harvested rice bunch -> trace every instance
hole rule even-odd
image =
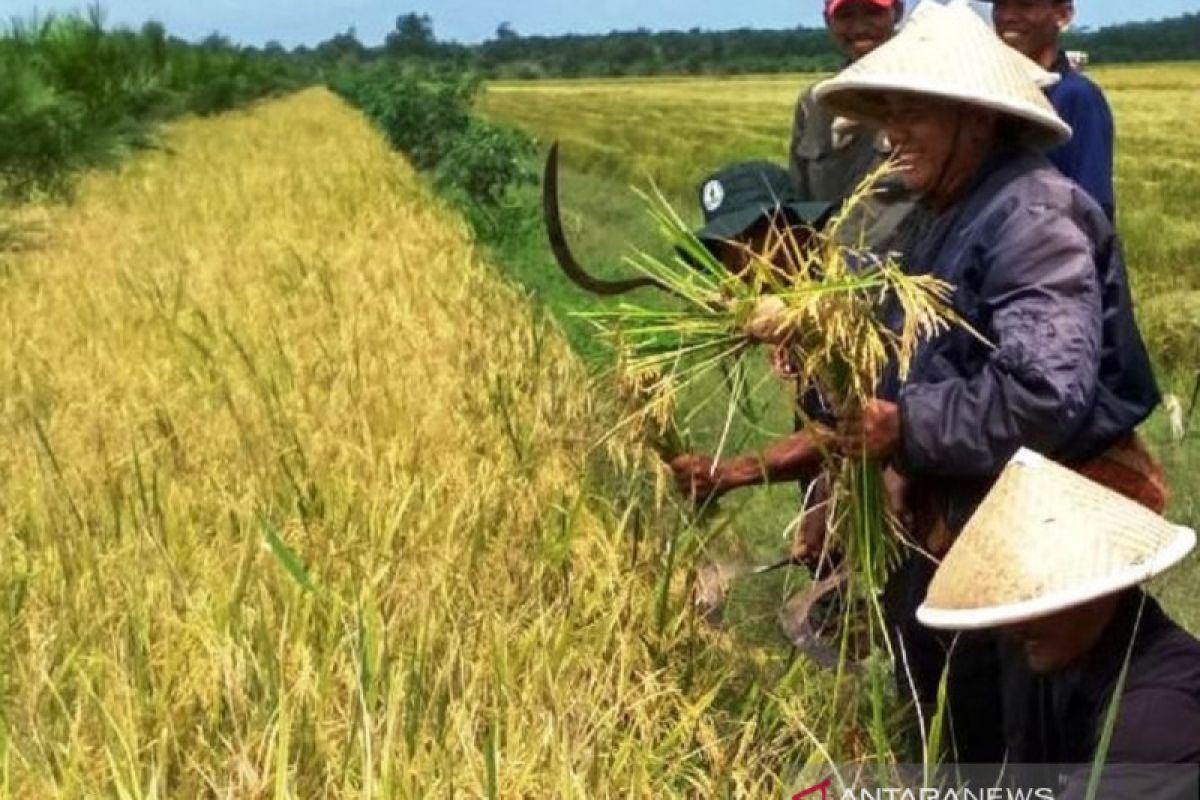
[[[744,268],[732,272],[700,241],[660,194],[642,195],[673,254],[665,259],[640,251],[626,259],[635,269],[675,293],[681,301],[669,309],[625,303],[613,309],[585,314],[614,340],[622,366],[643,387],[645,401],[637,414],[661,420],[664,409],[674,408],[678,393],[710,371],[722,369],[728,387],[725,443],[738,404],[752,391],[747,378],[747,357],[764,343],[784,350],[802,390],[819,392],[829,406],[851,414],[874,398],[886,370],[893,369],[902,380],[921,343],[962,322],[951,307],[952,287],[939,279],[902,269],[894,254],[876,255],[861,246],[847,246],[845,229],[888,168],[887,164],[865,181],[824,230],[775,224],[753,244],[727,242],[734,252],[740,251]],[[881,466],[828,450],[825,469],[830,487],[827,547],[838,551],[845,574],[845,632],[865,637],[876,649],[889,648],[879,595],[899,552],[900,540],[886,514]]]

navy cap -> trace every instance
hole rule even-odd
[[[783,214],[789,224],[804,224],[820,229],[827,221],[837,204],[826,202],[800,201],[788,171],[782,167],[767,161],[735,163],[706,178],[698,188],[699,201],[704,217],[704,226],[696,236],[706,242],[731,240],[743,235],[762,219]]]

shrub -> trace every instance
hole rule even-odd
[[[70,98],[61,96],[31,69],[12,58],[0,59],[0,186],[8,196],[26,196],[38,189],[63,191],[66,177],[82,158],[80,150],[89,141],[86,132],[86,110]],[[92,147],[104,147],[93,140]]]
[[[472,118],[467,128],[453,143],[436,168],[435,183],[442,188],[463,191],[477,202],[487,205],[498,205],[511,187],[535,182],[537,176],[530,167],[530,160],[535,154],[534,142],[526,135],[514,129]]]
[[[471,106],[480,86],[479,78],[467,75],[449,77],[416,68],[389,62],[367,68],[342,72],[330,83],[333,89],[359,108],[384,131],[393,147],[405,154],[415,167],[422,170],[434,169],[469,127]]]
[[[477,76],[441,73],[424,68],[390,62],[363,68],[346,68],[330,81],[331,88],[361,111],[383,131],[390,143],[418,169],[432,174],[434,185],[452,200],[481,238],[494,241],[522,229],[532,217],[527,209],[504,205],[512,188],[534,182],[536,176],[530,165],[536,148],[532,139],[518,130],[497,125],[472,116],[472,105],[481,87]]]

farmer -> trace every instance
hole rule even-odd
[[[806,200],[837,202],[847,198],[864,178],[887,157],[889,147],[881,132],[873,126],[835,114],[816,103],[810,86],[801,95],[796,105],[790,149],[790,170],[799,197]],[[904,13],[903,0],[825,0],[824,17],[829,34],[846,59],[847,64],[853,63],[891,38]],[[864,204],[861,223],[844,228],[848,237],[856,241],[861,233],[867,244],[877,249],[887,249],[896,229],[912,206],[910,200],[900,184],[885,181],[879,185],[879,196]]]
[[[1023,445],[1113,482],[1159,509],[1164,501],[1160,472],[1132,433],[1159,402],[1159,394],[1135,320],[1120,248],[1108,218],[1092,198],[1053,168],[1043,152],[1070,139],[1070,129],[1055,113],[1038,85],[1036,66],[1001,42],[963,1],[944,6],[924,3],[895,38],[816,88],[816,98],[834,112],[882,126],[895,147],[903,181],[921,196],[921,224],[912,226],[902,250],[908,270],[930,273],[955,287],[954,308],[973,331],[955,327],[925,345],[916,356],[902,388],[896,370],[883,382],[877,399],[841,421],[839,446],[848,456],[884,460],[908,480],[913,535],[926,554],[911,556],[894,576],[884,597],[897,650],[899,687],[908,695],[909,676],[919,703],[933,705],[950,643],[916,624],[915,611],[933,571],[928,555],[942,554],[1011,457]],[[948,686],[952,738],[960,762],[999,763],[1004,747],[998,697],[1000,676],[998,647],[988,634],[971,634],[955,645]]]
[[[938,568],[917,617],[928,626],[950,630],[1002,629],[1034,678],[1033,689],[1018,696],[1019,705],[1006,709],[1009,763],[1023,764],[1090,765],[1094,761],[1115,693],[1121,692],[1112,737],[1103,755],[1110,768],[1103,781],[1101,797],[1197,798],[1197,768],[1200,763],[1200,642],[1178,626],[1138,585],[1177,564],[1196,545],[1193,531],[1171,525],[1153,512],[1031,451],[1022,450],[1013,459]],[[1065,797],[1083,798],[1088,772],[1067,773]],[[1183,771],[1123,769],[1131,764],[1193,765]],[[1130,658],[1122,689],[1118,686],[1128,653]]]
[[[686,453],[673,458],[670,463],[679,492],[701,507],[735,490],[759,485],[799,482],[803,500],[791,547],[792,562],[807,566],[816,582],[781,608],[780,621],[784,632],[804,653],[819,663],[828,663],[828,644],[821,639],[832,630],[840,600],[837,582],[830,577],[839,556],[824,549],[825,527],[824,481],[819,477],[829,451],[831,413],[819,397],[798,392],[795,432],[768,445],[762,451],[718,460],[707,454]],[[706,225],[696,235],[732,274],[743,272],[753,255],[764,253],[772,227],[790,227],[793,240],[801,243],[808,226],[821,227],[834,208],[828,203],[798,201],[786,170],[765,161],[731,165],[701,182],[698,193]],[[886,504],[897,519],[906,517],[894,472],[885,471]],[[773,366],[782,379],[794,379],[782,349],[774,350]],[[769,333],[759,337],[766,344],[773,339]]]
[[[1059,38],[1075,16],[1073,0],[992,0],[992,17],[997,33],[1003,41],[1060,78],[1046,93],[1059,116],[1070,125],[1074,133],[1072,140],[1049,151],[1046,155],[1060,171],[1083,187],[1104,210],[1111,220],[1116,216],[1113,184],[1114,126],[1111,110],[1102,92],[1095,84],[1073,67],[1060,47]]]
[[[820,223],[831,207],[828,203],[801,202],[797,197],[786,170],[767,161],[734,164],[703,180],[698,191],[705,224],[696,235],[730,271],[736,274],[744,269],[751,252],[760,252],[771,225],[795,225]],[[809,431],[802,430],[773,444],[758,454],[740,456],[718,461],[707,455],[686,454],[676,457],[670,464],[680,491],[700,505],[736,489],[770,483],[811,480],[821,467],[821,452]]]

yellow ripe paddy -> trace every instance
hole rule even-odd
[[[167,149],[86,181],[75,206],[46,210],[41,246],[7,258],[0,292],[2,387],[0,606],[4,653],[0,793],[4,797],[238,798],[623,797],[764,796],[804,748],[803,728],[826,723],[821,706],[801,707],[811,680],[772,653],[735,651],[694,622],[678,584],[658,593],[665,534],[677,518],[656,501],[656,479],[639,448],[617,440],[603,453],[592,448],[615,417],[559,334],[473,253],[462,225],[432,202],[412,172],[359,116],[321,89],[215,120],[182,123],[168,132]],[[754,687],[791,687],[777,699]]]

